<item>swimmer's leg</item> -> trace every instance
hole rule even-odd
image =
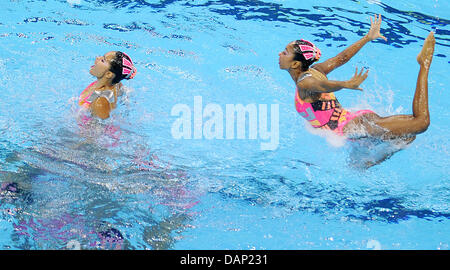
[[[431,64],[434,51],[435,42],[434,33],[430,32],[424,43],[423,47],[417,58],[417,60],[420,66],[413,103],[413,115],[397,115],[386,117],[381,117],[375,114],[367,114],[356,118],[351,121],[344,127],[344,131],[349,130],[356,125],[361,125],[365,128],[368,135],[385,139],[404,137],[411,137],[426,131],[430,123],[430,118],[428,106],[428,79],[429,69]]]
[[[410,144],[414,141],[416,137],[415,136],[409,137],[402,142],[405,143],[404,147],[393,150],[395,151],[385,153],[383,156],[376,160],[368,161],[364,163],[364,168],[367,169],[371,167],[379,164],[385,161],[390,158],[396,153],[400,151],[405,147]]]

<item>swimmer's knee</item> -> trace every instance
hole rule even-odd
[[[424,130],[425,132],[428,128],[430,124],[430,118],[431,117],[427,116],[424,121]]]
[[[415,118],[415,123],[417,130],[417,134],[425,132],[428,128],[430,124],[430,120],[429,116],[422,116],[424,117],[419,117]]]

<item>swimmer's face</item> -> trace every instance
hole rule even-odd
[[[98,78],[99,79],[104,77],[105,76],[110,77],[115,75],[110,71],[111,67],[111,61],[115,58],[116,54],[116,52],[115,51],[111,51],[105,54],[106,55],[96,57],[94,64],[90,69],[90,74]]]
[[[286,47],[285,50],[279,53],[279,65],[280,69],[287,70],[289,69],[294,61],[295,52],[294,47],[294,42],[290,42]]]

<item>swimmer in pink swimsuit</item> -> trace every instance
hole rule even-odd
[[[413,115],[397,115],[382,117],[369,110],[350,112],[341,107],[333,93],[345,88],[363,91],[359,85],[368,77],[368,72],[363,69],[359,73],[357,69],[351,80],[343,81],[336,81],[328,80],[327,74],[346,63],[366,44],[371,41],[379,38],[387,40],[380,32],[381,14],[371,19],[371,26],[369,32],[361,39],[347,48],[335,57],[329,59],[324,62],[312,65],[321,58],[321,51],[311,42],[304,40],[297,40],[290,43],[286,46],[285,50],[279,53],[279,63],[280,69],[287,70],[296,84],[296,91],[295,102],[297,111],[314,127],[333,131],[337,134],[352,137],[356,135],[376,138],[384,140],[400,139],[410,144],[414,139],[416,135],[426,131],[430,123],[430,119],[428,107],[428,75],[434,51],[435,42],[434,33],[430,32],[423,45],[422,49],[417,58],[420,67],[413,104]]]
[[[90,74],[97,77],[97,81],[92,83],[80,94],[79,105],[90,110],[91,114],[102,119],[109,118],[111,110],[116,107],[117,101],[117,97],[120,96],[121,85],[120,81],[124,79],[132,79],[136,75],[137,71],[130,57],[125,53],[118,51],[111,51],[102,56],[96,58],[95,63],[90,70]]]
[[[121,80],[126,79],[133,79],[137,71],[130,57],[125,53],[117,51],[111,51],[102,56],[96,58],[95,63],[90,70],[90,74],[98,78],[92,83],[80,94],[79,101],[79,105],[84,109],[79,116],[78,121],[79,126],[84,129],[89,128],[89,124],[93,122],[95,116],[101,119],[109,118],[111,112],[117,105],[117,98],[121,95],[122,85]],[[118,146],[122,131],[119,127],[112,124],[107,124],[104,128],[103,133],[109,137],[109,142],[103,145],[113,147]]]

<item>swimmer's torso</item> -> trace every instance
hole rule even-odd
[[[321,100],[321,101],[336,100],[335,94],[331,93],[319,93],[308,91],[303,89],[297,88],[298,94],[300,98],[301,99],[306,102],[311,103]],[[321,81],[323,80],[327,80],[327,77],[321,72],[313,68],[308,69],[305,73],[304,73],[300,75],[298,82],[302,79],[302,75],[304,79],[305,78],[309,76],[311,76],[316,79]]]
[[[343,108],[338,101],[333,93],[314,93],[300,89],[297,86],[296,90],[295,103],[296,109],[300,115],[306,119],[314,128],[319,128],[333,131],[339,135],[344,135],[344,128],[348,122],[357,117],[369,113],[375,113],[370,110],[362,110],[352,113]],[[322,73],[312,68],[306,72],[302,73],[297,80],[297,83],[307,77],[313,76],[315,79],[322,80],[327,80],[326,76]]]
[[[345,115],[346,111],[342,109],[334,94],[332,93],[316,93],[304,90],[297,87],[296,92],[295,101],[296,109],[300,115],[306,119],[314,128],[322,128],[334,130],[338,127],[339,124],[345,120],[341,116]],[[298,79],[297,83],[306,78],[311,76],[318,80],[327,80],[326,76],[322,73],[312,68],[301,74]]]

